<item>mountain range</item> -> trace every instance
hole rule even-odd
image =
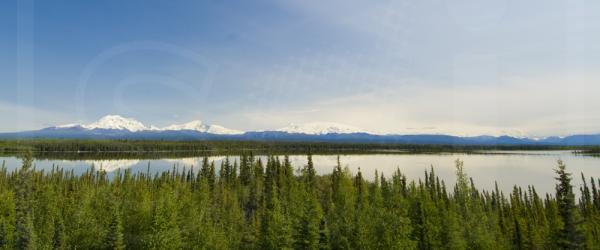
[[[272,141],[300,141],[333,142],[378,143],[465,145],[600,145],[600,134],[578,135],[563,137],[549,137],[541,139],[521,138],[506,136],[475,136],[465,137],[448,135],[430,134],[401,135],[393,134],[379,134],[348,125],[328,122],[316,122],[297,125],[291,125],[280,129],[261,131],[242,131],[223,127],[219,125],[205,124],[201,121],[197,120],[182,124],[175,124],[161,128],[154,126],[147,126],[137,120],[116,115],[107,115],[95,122],[88,124],[69,124],[50,127],[38,130],[7,133],[0,133],[0,139],[62,138],[67,139],[125,139],[148,140],[249,140]]]

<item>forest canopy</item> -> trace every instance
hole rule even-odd
[[[434,169],[426,170],[422,179],[409,181],[398,169],[391,177],[376,173],[373,181],[364,180],[361,170],[353,174],[339,163],[329,175],[317,176],[310,154],[304,166],[295,170],[287,157],[270,156],[265,162],[250,155],[242,155],[239,162],[226,160],[218,167],[206,157],[199,169],[176,169],[161,173],[118,171],[109,177],[107,173],[93,167],[83,174],[79,175],[56,168],[46,172],[33,169],[31,157],[25,157],[21,168],[9,172],[4,164],[0,169],[0,249],[380,249],[593,249],[600,246],[600,180],[582,178],[584,182],[577,202],[570,175],[561,161],[556,168],[556,193],[539,195],[533,186],[517,187],[510,193],[495,190],[478,190],[460,160],[456,161],[456,184],[451,188],[435,174]]]
[[[341,153],[390,152],[394,153],[403,152],[411,153],[428,152],[467,152],[481,150],[578,150],[582,152],[600,152],[600,147],[583,146],[520,145],[451,145],[417,144],[369,143],[345,143],[323,142],[249,141],[218,140],[212,141],[208,140],[188,141],[163,141],[141,140],[87,140],[65,139],[33,139],[29,140],[0,140],[0,153],[16,153],[30,151],[38,153],[83,152],[127,152],[148,153],[167,152],[171,153],[184,152],[235,153],[276,153],[280,154],[291,153]]]

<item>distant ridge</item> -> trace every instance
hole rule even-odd
[[[107,115],[95,122],[87,125],[75,124],[60,125],[58,126],[47,128],[48,129],[55,129],[78,128],[89,130],[120,130],[132,132],[151,131],[181,131],[185,130],[196,131],[205,133],[220,134],[241,134],[244,132],[237,130],[229,129],[219,125],[211,125],[202,123],[200,120],[196,120],[182,124],[176,124],[161,128],[153,126],[147,126],[140,122],[132,118],[127,118],[117,115]]]
[[[0,133],[0,139],[33,139],[37,138],[88,139],[124,139],[147,140],[244,140],[267,141],[339,142],[372,143],[443,145],[556,145],[565,146],[600,145],[600,134],[576,135],[564,137],[549,137],[541,139],[519,138],[508,136],[486,136],[488,135],[466,137],[434,134],[398,135],[390,134],[378,134],[351,126],[337,123],[322,122],[293,125],[278,129],[265,131],[242,131],[231,129],[218,125],[205,124],[201,121],[197,120],[182,124],[177,124],[160,128],[153,126],[147,126],[137,120],[116,115],[109,115],[89,124],[70,124],[51,127],[38,130],[9,133]]]
[[[338,123],[326,122],[311,122],[313,123],[300,124],[302,125],[290,124],[289,126],[275,130],[275,131],[291,133],[296,134],[321,135],[330,134],[341,134],[364,133],[369,133],[368,131],[355,127],[343,124]]]

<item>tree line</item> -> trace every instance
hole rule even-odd
[[[268,154],[319,153],[339,154],[348,153],[386,153],[455,152],[469,152],[481,150],[579,150],[584,153],[593,150],[598,150],[598,147],[583,146],[579,147],[571,146],[527,145],[449,145],[415,144],[375,143],[329,142],[275,141],[246,141],[222,140],[174,141],[146,140],[104,140],[50,139],[31,139],[29,140],[0,140],[0,154],[12,154],[30,151],[37,155],[44,155],[61,154],[77,152],[88,153],[114,153],[123,155],[125,153],[149,153],[154,154],[158,153],[179,154],[202,153],[225,154],[241,154],[256,153]]]
[[[580,198],[576,201],[571,174],[567,172],[563,163],[559,162],[556,171],[556,194],[539,195],[532,185],[525,188],[516,187],[508,194],[497,189],[480,191],[467,175],[460,160],[456,161],[456,184],[450,188],[435,174],[434,169],[426,170],[422,179],[409,181],[399,169],[390,177],[376,172],[374,180],[365,180],[360,170],[354,174],[338,162],[329,175],[317,175],[310,154],[304,166],[294,169],[287,157],[270,156],[264,161],[251,155],[242,155],[239,161],[224,160],[219,166],[205,158],[202,165],[197,168],[182,168],[160,173],[119,171],[111,175],[92,167],[82,175],[55,167],[51,171],[35,170],[30,157],[25,157],[21,168],[10,171],[3,164],[0,170],[0,249],[598,249],[600,242],[600,180],[582,178],[584,184],[579,188]]]

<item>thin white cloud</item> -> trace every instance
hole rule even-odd
[[[290,122],[301,123],[323,120],[339,122],[383,133],[398,133],[402,134],[433,133],[461,135],[483,135],[546,136],[600,132],[600,115],[595,111],[600,110],[600,101],[594,96],[600,92],[600,86],[594,83],[599,77],[578,77],[574,78],[556,77],[500,79],[497,84],[477,85],[453,85],[432,88],[430,84],[420,84],[400,85],[366,93],[291,106],[272,107],[271,109],[238,114],[246,123],[273,128],[284,125]],[[313,110],[313,112],[296,112],[299,110]]]
[[[74,122],[72,116],[55,111],[52,111],[4,102],[0,102],[0,114],[2,117],[2,121],[0,124],[0,132],[12,132],[38,129],[58,124],[62,124]]]

